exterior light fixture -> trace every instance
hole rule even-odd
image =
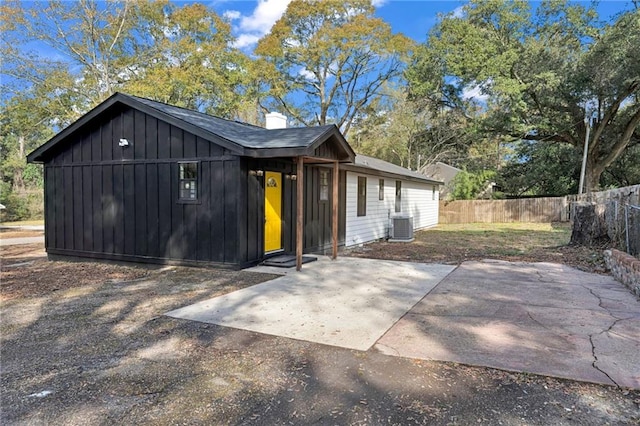
[[[249,175],[253,176],[257,176],[260,177],[264,175],[264,171],[262,170],[249,170]]]
[[[119,138],[119,146],[122,147],[126,147],[130,145],[129,141],[125,138],[121,138],[120,140]]]

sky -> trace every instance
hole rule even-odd
[[[220,14],[230,19],[233,25],[234,34],[238,39],[237,46],[248,51],[252,50],[257,40],[267,33],[275,22],[281,17],[290,0],[214,0],[206,4]],[[377,15],[391,25],[393,32],[400,32],[419,42],[425,42],[429,29],[437,22],[438,14],[459,13],[464,2],[456,0],[442,1],[420,0],[373,0]],[[602,20],[609,21],[618,13],[632,8],[631,0],[603,0],[598,3],[598,11]],[[582,1],[585,5],[589,5],[591,1]]]
[[[248,54],[252,53],[258,40],[269,32],[275,22],[283,15],[290,0],[173,0],[175,4],[198,3],[203,3],[220,15],[229,19],[232,24],[233,34],[236,38],[236,46]],[[420,43],[426,41],[429,30],[438,20],[440,15],[461,13],[462,7],[466,2],[461,0],[371,0],[376,9],[375,14],[391,25],[393,33],[402,33]],[[631,0],[600,0],[597,8],[601,19],[605,21],[612,21],[615,15],[634,8]],[[57,52],[39,42],[26,44],[26,48],[51,59],[63,59]],[[470,88],[469,97],[479,97],[479,88]],[[590,0],[577,0],[572,3],[592,4]],[[531,1],[533,5],[541,3],[538,1]]]

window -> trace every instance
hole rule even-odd
[[[400,181],[396,181],[395,200],[395,212],[401,212],[401,202],[402,182]]]
[[[432,200],[436,200],[436,188],[435,186],[436,185],[432,186]]]
[[[197,191],[198,169],[198,162],[189,162],[187,163],[179,163],[179,199],[183,201],[196,200],[198,195]]]
[[[379,200],[384,200],[384,179],[379,179]]]
[[[319,197],[320,201],[328,201],[329,199],[329,171],[327,170],[321,170],[320,173],[320,192]]]
[[[366,177],[358,177],[358,185],[357,208],[357,216],[366,216]]]

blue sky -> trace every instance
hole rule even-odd
[[[234,33],[238,39],[238,46],[246,50],[251,50],[257,40],[269,31],[274,22],[280,17],[290,0],[213,0],[207,4],[218,13],[231,19],[234,29]],[[427,33],[437,20],[438,14],[446,14],[458,10],[466,2],[457,0],[443,1],[417,0],[373,0],[376,9],[376,14],[390,24],[394,32],[401,32],[419,42],[425,41]],[[630,0],[605,0],[598,3],[598,11],[602,20],[609,21],[617,14],[623,11],[632,9],[632,4]],[[589,5],[591,1],[582,1],[585,5]]]

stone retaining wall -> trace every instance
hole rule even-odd
[[[626,253],[615,249],[605,250],[604,255],[605,261],[615,279],[619,281],[629,288],[639,299],[640,297],[640,260]]]

